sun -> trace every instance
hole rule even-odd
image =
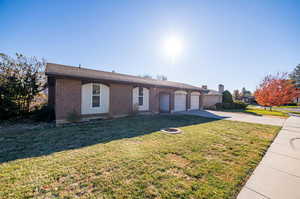
[[[169,36],[164,40],[163,47],[166,55],[172,58],[173,59],[177,57],[182,53],[183,48],[183,44],[182,40],[179,37],[175,36]]]

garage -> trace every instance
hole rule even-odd
[[[198,92],[192,92],[191,95],[191,110],[199,110],[199,105],[200,93]]]
[[[184,91],[176,91],[174,97],[174,111],[186,111],[186,97],[187,93]]]

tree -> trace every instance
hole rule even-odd
[[[139,77],[151,79],[156,79],[151,76],[152,75],[147,74],[143,74],[145,75],[139,75]],[[156,78],[158,80],[167,80],[167,76],[163,75],[157,75]]]
[[[223,93],[222,102],[225,103],[232,103],[233,102],[233,98],[231,94],[228,90],[225,90]]]
[[[140,75],[140,77],[149,79],[153,79],[153,77],[152,76],[148,74],[143,74],[145,75]]]
[[[252,95],[251,93],[252,92],[245,89],[247,88],[243,87],[242,90],[241,96],[244,97],[248,97]]]
[[[285,73],[279,73],[276,75],[269,75],[265,77],[259,86],[256,90],[254,95],[255,95],[256,100],[260,105],[270,107],[270,110],[272,110],[272,106],[278,106],[286,104],[292,102],[292,101],[297,95],[297,91],[295,86],[292,81],[287,78],[287,74]]]
[[[167,76],[163,75],[157,75],[156,79],[159,80],[167,80]]]
[[[29,112],[30,105],[36,95],[46,88],[44,72],[45,64],[45,60],[39,60],[35,57],[27,57],[21,54],[16,54],[15,58],[6,55],[2,53],[0,56],[0,113],[1,111],[0,118],[12,116],[21,115]]]
[[[300,64],[298,64],[294,70],[289,74],[290,79],[293,80],[296,85],[297,88],[300,88]]]

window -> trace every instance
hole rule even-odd
[[[92,87],[92,107],[100,107],[100,85],[96,84],[93,84]]]
[[[140,87],[139,86],[138,95],[139,106],[142,106],[143,104],[143,89],[144,88]]]

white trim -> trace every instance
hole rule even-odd
[[[110,92],[110,88],[107,86],[103,84],[96,84],[100,86],[100,95],[99,93],[100,99],[100,103],[98,107],[94,107],[92,106],[93,88],[93,83],[88,83],[90,84],[83,84],[81,87],[81,114],[91,114],[108,113],[109,111],[109,106],[110,98],[109,100]]]
[[[149,89],[144,87],[142,87],[143,91],[143,105],[139,105],[139,96],[140,98],[139,92],[139,88],[141,87],[136,87],[132,89],[132,102],[133,106],[138,105],[138,110],[141,111],[149,111]]]
[[[173,93],[175,94],[182,94],[187,95],[187,92],[182,90],[178,90]]]
[[[194,96],[195,95],[200,96],[200,92],[191,92],[191,95]]]

